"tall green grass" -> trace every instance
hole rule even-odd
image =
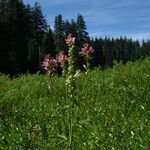
[[[116,64],[113,69],[108,68],[107,70],[103,71],[98,70],[98,69],[88,72],[88,76],[84,73],[79,76],[77,80],[76,106],[73,111],[72,120],[73,128],[71,149],[80,150],[91,150],[95,149],[110,150],[150,150],[150,58],[145,58],[147,59],[135,62],[131,62],[125,65],[120,64]],[[35,75],[22,75],[18,78],[11,79],[7,76],[3,75],[0,76],[0,150],[9,150],[13,149],[26,150],[38,149],[43,150],[60,149],[69,149],[68,145],[69,141],[69,128],[68,115],[66,101],[65,79],[61,77],[55,77],[51,78],[37,74]]]

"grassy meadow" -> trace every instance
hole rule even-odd
[[[69,133],[68,110],[68,106],[66,101],[65,78],[56,76],[51,78],[45,75],[41,75],[37,74],[33,75],[21,75],[17,78],[12,79],[5,75],[0,75],[0,150],[54,150],[61,150],[65,149],[80,150],[149,150],[150,148],[150,58],[134,62],[130,62],[125,65],[121,64],[115,64],[114,68],[109,68],[103,71],[97,69],[89,71],[87,75],[83,73],[77,78],[76,105],[72,114],[72,129],[71,138]],[[71,145],[67,144],[71,142]]]

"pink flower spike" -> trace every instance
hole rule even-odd
[[[70,34],[66,37],[68,38],[66,40],[65,38],[66,44],[70,45],[75,43],[75,37],[71,37],[73,36]]]
[[[89,47],[89,52],[92,53],[94,52],[94,49],[91,47]]]
[[[54,68],[58,66],[58,63],[56,59],[52,59],[51,64],[53,68],[54,66]]]
[[[79,52],[80,57],[81,56],[85,55],[84,52],[85,51],[80,51],[82,52]]]
[[[68,61],[68,56],[63,53],[65,52],[60,52],[60,53],[57,57],[57,61],[61,63],[62,62]]]
[[[42,61],[42,69],[47,70],[45,71],[52,70],[53,70],[57,68],[58,67],[58,63],[57,60],[52,57],[51,56],[49,53],[47,56],[46,54],[46,58],[45,56],[43,63]]]
[[[48,69],[48,67],[44,67],[43,69],[47,71]]]
[[[48,70],[49,63],[49,59],[47,58],[46,57],[42,63],[42,67],[44,70]]]
[[[84,46],[81,50],[81,52],[79,52],[79,55],[84,56],[85,55],[89,55],[93,53],[94,51],[92,47],[88,45],[90,44],[86,43],[82,46]]]

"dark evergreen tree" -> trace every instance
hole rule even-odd
[[[7,0],[0,0],[0,22],[6,22],[7,20],[7,8],[8,10],[7,4]]]
[[[142,43],[141,51],[140,56],[141,54],[142,58],[145,58],[146,56],[150,56],[150,41],[145,42],[144,40]]]
[[[21,72],[25,72],[27,68],[27,54],[28,56],[27,49],[27,36],[28,38],[27,31],[28,21],[27,19],[26,8],[22,1],[16,0],[9,0],[7,4],[8,6],[8,15],[7,22],[10,28],[9,38],[8,39],[10,40],[8,53],[9,65],[10,63],[8,70],[10,70],[10,72],[18,73]]]
[[[31,72],[35,72],[39,70],[40,66],[40,60],[42,53],[42,43],[43,37],[47,29],[47,23],[45,18],[42,12],[40,5],[36,2],[33,8],[32,7],[31,16],[32,32],[32,37],[29,42],[28,55],[29,67]]]
[[[89,35],[87,31],[86,30],[86,24],[82,15],[80,14],[78,14],[77,19],[77,37],[78,43],[79,41],[82,45],[84,41],[85,42],[89,40]]]
[[[44,55],[51,54],[53,56],[57,55],[56,54],[55,50],[54,37],[52,36],[54,36],[50,27],[48,27],[47,32],[45,32],[42,43],[42,58],[46,56]]]
[[[0,22],[0,72],[9,73],[8,71],[9,65],[9,56],[10,40],[9,35],[10,31],[9,33],[10,29],[9,26],[5,23]]]
[[[8,30],[8,26],[6,22],[6,15],[7,17],[6,12],[7,9],[6,4],[6,0],[1,0],[0,3],[0,71],[5,72],[8,65],[8,47],[6,47],[7,44],[8,32],[9,34]]]
[[[109,38],[105,38],[103,46],[103,54],[104,66],[111,66],[112,64],[112,55],[111,46],[111,42]]]
[[[55,17],[54,33],[55,35],[55,42],[56,52],[58,53],[66,48],[65,43],[65,26],[64,22],[62,18],[62,15],[59,15]]]
[[[138,40],[137,39],[134,43],[135,51],[134,56],[134,60],[136,60],[140,58],[140,44]]]
[[[77,24],[74,20],[73,18],[71,21],[71,32],[72,36],[76,37],[76,44],[77,42],[78,38],[77,40],[78,35],[77,30]]]
[[[94,41],[92,41],[92,44],[94,51],[93,65],[94,67],[98,67],[98,66],[103,68],[104,66],[104,61],[103,57],[104,59],[103,54],[103,44],[104,42],[102,38],[99,39],[97,38],[96,37]]]
[[[69,21],[67,19],[64,25],[65,29],[65,37],[67,37],[71,32],[71,25]]]

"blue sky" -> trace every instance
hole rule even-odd
[[[37,0],[40,4],[42,8],[43,14],[46,15],[46,19],[48,20],[48,24],[52,27],[54,26],[54,17],[59,14],[62,14],[64,19],[75,19],[78,13],[82,14],[83,15],[86,22],[87,27],[87,31],[88,31],[91,37],[106,37],[104,36],[113,37],[118,37],[123,36],[132,37],[134,40],[139,39],[139,40],[146,39],[144,40],[150,39],[150,0]],[[24,0],[25,3],[29,3],[32,5],[34,4],[35,0]]]

